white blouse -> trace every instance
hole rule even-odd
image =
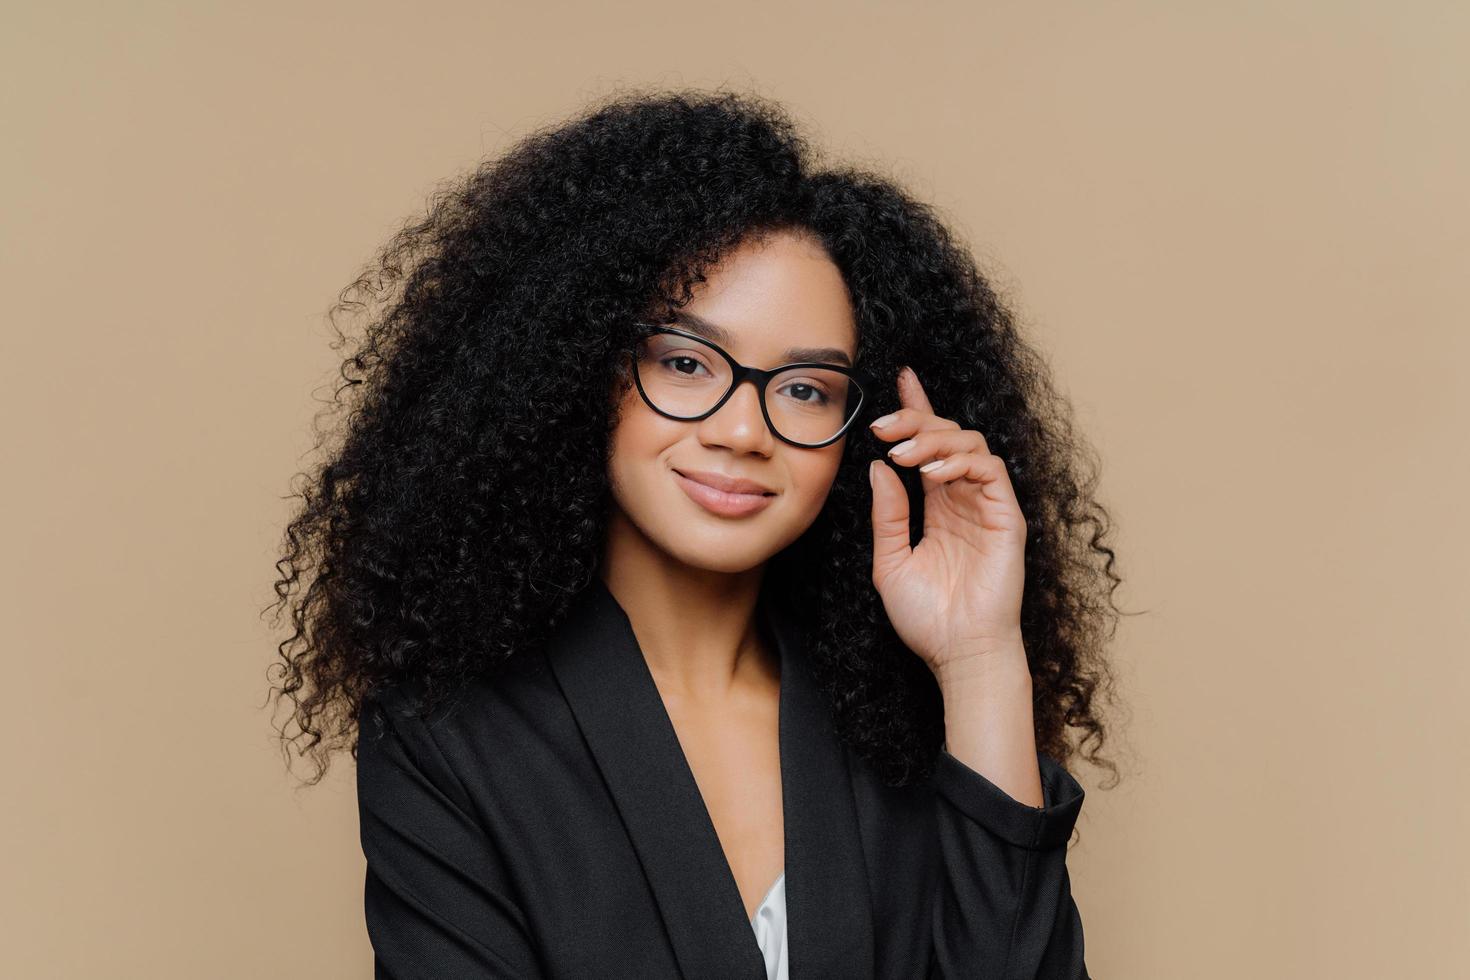
[[[783,871],[766,895],[751,921],[760,948],[764,957],[768,980],[788,980],[788,968],[785,889],[785,872]]]

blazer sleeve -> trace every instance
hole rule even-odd
[[[1065,851],[1086,793],[1066,768],[1044,753],[1037,753],[1045,803],[1040,808],[1023,804],[950,753],[946,747],[941,748],[934,773],[940,852],[943,866],[933,920],[932,979],[982,978],[1002,980],[1088,980],[1080,915],[1071,893]]]
[[[492,980],[526,980],[543,977],[524,916],[513,900],[503,861],[475,819],[460,784],[424,723],[392,689],[365,700],[360,715],[357,779],[361,844],[366,860],[364,904],[367,931],[375,953],[375,980]]]

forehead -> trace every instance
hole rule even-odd
[[[734,324],[723,324],[688,310],[674,310],[665,318],[666,322],[703,337],[734,353],[743,347],[751,347],[741,339],[751,339],[752,329]],[[791,329],[779,329],[779,337],[797,342],[781,349],[776,355],[781,363],[806,362],[815,361],[853,366],[854,358],[846,341],[841,347],[809,342],[811,338],[803,337],[798,326]]]

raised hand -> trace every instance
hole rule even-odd
[[[899,638],[937,673],[971,657],[1024,655],[1019,621],[1024,579],[1026,524],[1003,461],[990,452],[983,434],[936,415],[917,376],[906,366],[898,377],[901,409],[872,423],[872,431],[882,439],[901,443],[888,451],[895,465],[919,466],[925,495],[923,533],[917,545],[910,547],[908,495],[898,475],[877,459],[870,464],[873,537],[873,580]]]

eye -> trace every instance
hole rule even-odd
[[[704,365],[696,358],[685,355],[673,355],[661,359],[659,363],[666,366],[673,364],[680,365],[672,369],[678,373],[689,375],[696,374],[699,369],[703,369]]]
[[[817,386],[804,382],[795,381],[783,386],[780,390],[783,393],[795,391],[790,397],[799,402],[811,405],[826,405],[830,400],[828,394]]]

